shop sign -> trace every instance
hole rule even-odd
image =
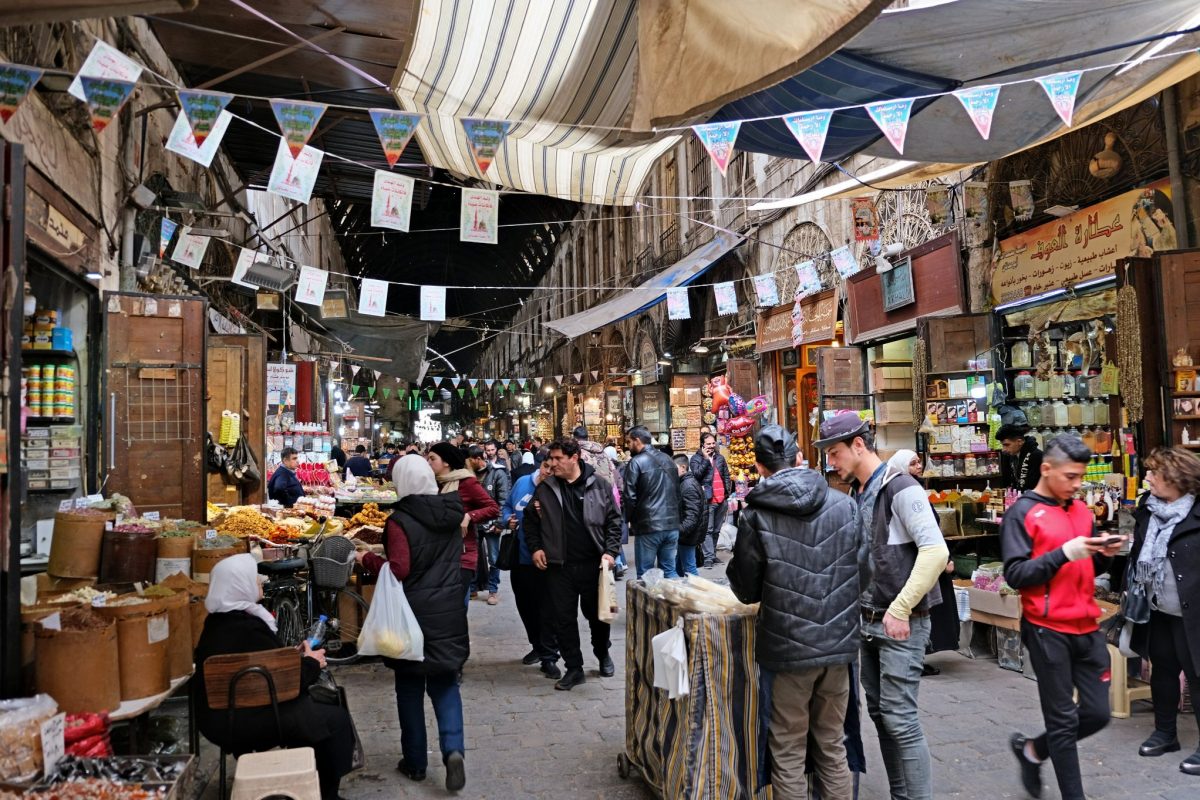
[[[268,363],[266,369],[267,406],[290,406],[295,405],[297,384],[296,375],[296,366],[291,364]]]
[[[26,188],[26,214],[27,234],[37,243],[52,252],[65,254],[59,259],[72,266],[93,268],[92,242],[88,234],[63,210],[31,187]]]
[[[798,323],[798,335],[795,340],[798,345],[817,341],[828,341],[835,337],[838,318],[838,301],[836,291],[831,290],[803,301],[799,304],[803,315]],[[789,314],[788,321],[792,321]]]
[[[1000,242],[992,283],[992,295],[996,304],[1004,304],[1112,275],[1119,260],[1128,256],[1147,257],[1158,251],[1178,248],[1178,242],[1172,214],[1168,180],[1164,179],[1145,187],[1132,190]]]
[[[643,336],[640,342],[638,354],[639,356],[638,361],[639,367],[644,377],[653,379],[657,372],[657,366],[658,357],[657,350],[652,339],[648,336]]]
[[[786,305],[774,309],[769,312],[759,315],[757,326],[757,349],[759,353],[763,353],[792,348],[792,328],[793,324],[792,313],[792,306]]]

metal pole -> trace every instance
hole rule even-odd
[[[1173,220],[1176,231],[1178,248],[1185,249],[1189,247],[1189,218],[1187,214],[1185,190],[1180,154],[1178,109],[1176,87],[1172,86],[1161,92],[1163,115],[1164,133],[1166,142],[1173,211]]]

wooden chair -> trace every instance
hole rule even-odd
[[[229,736],[226,741],[233,741],[235,713],[238,709],[260,708],[270,706],[274,715],[279,741],[283,741],[283,730],[279,713],[279,703],[296,699],[300,694],[301,654],[295,648],[280,648],[274,650],[213,656],[204,661],[204,677],[209,708],[213,710],[226,710],[229,724]],[[220,763],[220,800],[227,798],[226,748],[221,744],[219,757]]]

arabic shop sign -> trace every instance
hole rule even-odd
[[[1112,275],[1118,260],[1128,256],[1148,257],[1152,252],[1178,248],[1169,194],[1169,181],[1165,179],[1148,186],[1132,190],[1000,242],[992,283],[992,296],[997,305],[1015,301]]]

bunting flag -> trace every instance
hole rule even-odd
[[[575,383],[579,385],[582,381],[582,373],[576,373],[572,376]]]
[[[384,317],[386,314],[389,285],[386,281],[367,278],[362,278],[361,283],[358,310],[359,314],[378,317]]]
[[[271,99],[270,104],[286,144],[293,158],[297,158],[307,144],[327,108],[325,104],[306,101]]]
[[[369,386],[367,389],[369,397],[372,399],[374,398],[378,387],[373,386]]]
[[[1030,180],[1011,181],[1009,187],[1011,201],[1015,219],[1019,221],[1026,221],[1032,218],[1035,208],[1032,184]]]
[[[1075,101],[1082,73],[1078,71],[1070,71],[1037,78],[1037,82],[1042,86],[1056,112],[1069,128],[1072,124]]]
[[[7,123],[11,117],[15,114],[33,87],[38,83],[44,71],[37,68],[5,64],[0,66],[0,121]]]
[[[391,391],[392,391],[390,387],[383,387],[381,390],[382,398],[386,401],[390,399]]]
[[[477,378],[468,378],[468,382],[471,388],[475,389],[478,383],[479,379]]]
[[[178,114],[166,141],[165,149],[200,164],[206,168],[210,167],[222,140],[233,118],[227,110],[222,111],[204,141],[203,145],[198,145],[185,115],[182,111]]]
[[[420,314],[419,318],[423,321],[445,322],[446,290],[445,286],[420,286]]]
[[[491,378],[486,378],[488,379],[484,379],[484,383],[487,389],[490,390],[495,382],[495,379]]]
[[[455,379],[454,377],[453,383],[456,388],[460,386],[463,380],[463,376],[456,374]]]
[[[528,378],[518,378],[520,390],[523,392],[526,390],[528,382]]]
[[[477,398],[479,394],[479,388],[480,387],[472,385],[471,388],[472,395]]]
[[[934,225],[942,225],[949,219],[951,212],[950,188],[945,185],[934,184],[927,187],[925,205],[930,218],[930,222]]]
[[[719,316],[724,316],[737,313],[737,304],[735,284],[731,281],[728,281],[715,284],[713,288],[716,302],[717,311]]]
[[[556,384],[557,384],[561,386],[563,379],[563,375],[559,374],[554,376]]]
[[[758,306],[769,308],[779,305],[779,300],[777,284],[773,274],[754,275],[753,281],[758,299]]]
[[[508,378],[501,378],[500,381],[503,390],[507,390],[512,380]]]
[[[797,285],[794,297],[798,300],[820,292],[823,286],[815,261],[809,260],[795,264],[794,268],[797,276]]]
[[[544,379],[543,377],[536,377],[533,379],[537,389],[540,390]]]
[[[415,180],[408,176],[377,170],[374,175],[371,212],[371,226],[409,232],[412,201],[415,189]]]
[[[688,291],[686,287],[676,287],[667,289],[667,295],[668,315],[670,320],[683,320],[690,319],[690,307],[688,297]]]
[[[357,395],[359,391],[360,387],[357,385],[352,384],[350,388],[351,388],[350,399],[353,400]]]
[[[903,154],[903,149],[913,102],[912,98],[876,102],[865,106],[865,110],[899,154]]]
[[[481,173],[486,173],[497,153],[510,127],[510,123],[490,120],[466,118],[460,121],[465,132],[474,158]]]
[[[108,79],[79,76],[89,110],[92,127],[96,133],[102,132],[116,117],[130,97],[135,86],[133,82],[114,79]]]
[[[352,378],[356,378],[361,369],[361,365],[357,364],[351,364]]]
[[[180,233],[175,247],[171,255],[171,259],[192,269],[199,269],[210,241],[209,237],[192,234],[189,228],[185,228]]]
[[[594,382],[598,380],[599,376],[599,372],[598,370],[595,370],[591,371],[591,376]]]
[[[833,112],[828,110],[818,110],[787,115],[783,117],[783,121],[814,164],[821,162],[821,158]]]
[[[235,95],[219,92],[185,90],[181,89],[176,91],[181,108],[189,126],[196,147],[201,148],[209,135],[213,133],[215,127],[222,113]]]
[[[466,390],[465,388],[457,388],[456,390],[460,399],[464,398]]]
[[[278,144],[277,154],[268,180],[267,191],[306,205],[310,201],[325,152],[316,148],[305,146],[298,157],[291,156],[288,145],[281,139]]]
[[[463,188],[461,192],[460,211],[460,241],[465,242],[492,244],[498,244],[498,216],[499,192],[492,190]]]
[[[160,259],[164,257],[170,242],[179,224],[163,216],[160,227],[160,240],[158,254]]]
[[[314,267],[302,266],[300,272],[294,295],[295,302],[316,306],[322,306],[329,276],[328,272]],[[358,366],[353,366],[352,370],[357,373]]]
[[[143,67],[112,46],[98,39],[68,89],[68,93],[84,103],[87,99],[82,84],[83,77],[121,80],[136,83],[142,74]]]
[[[717,166],[722,176],[726,176],[726,171],[734,151],[734,145],[741,125],[741,121],[731,121],[697,125],[691,127]]]
[[[987,85],[956,91],[952,93],[962,104],[982,138],[986,141],[990,136],[990,131],[1001,88],[999,85]]]
[[[843,279],[847,279],[860,270],[860,266],[852,250],[847,246],[843,246],[830,252],[830,256],[831,262],[838,273]]]
[[[420,121],[420,116],[386,109],[375,108],[368,111],[373,122],[388,164],[390,168],[394,167],[414,133]]]

